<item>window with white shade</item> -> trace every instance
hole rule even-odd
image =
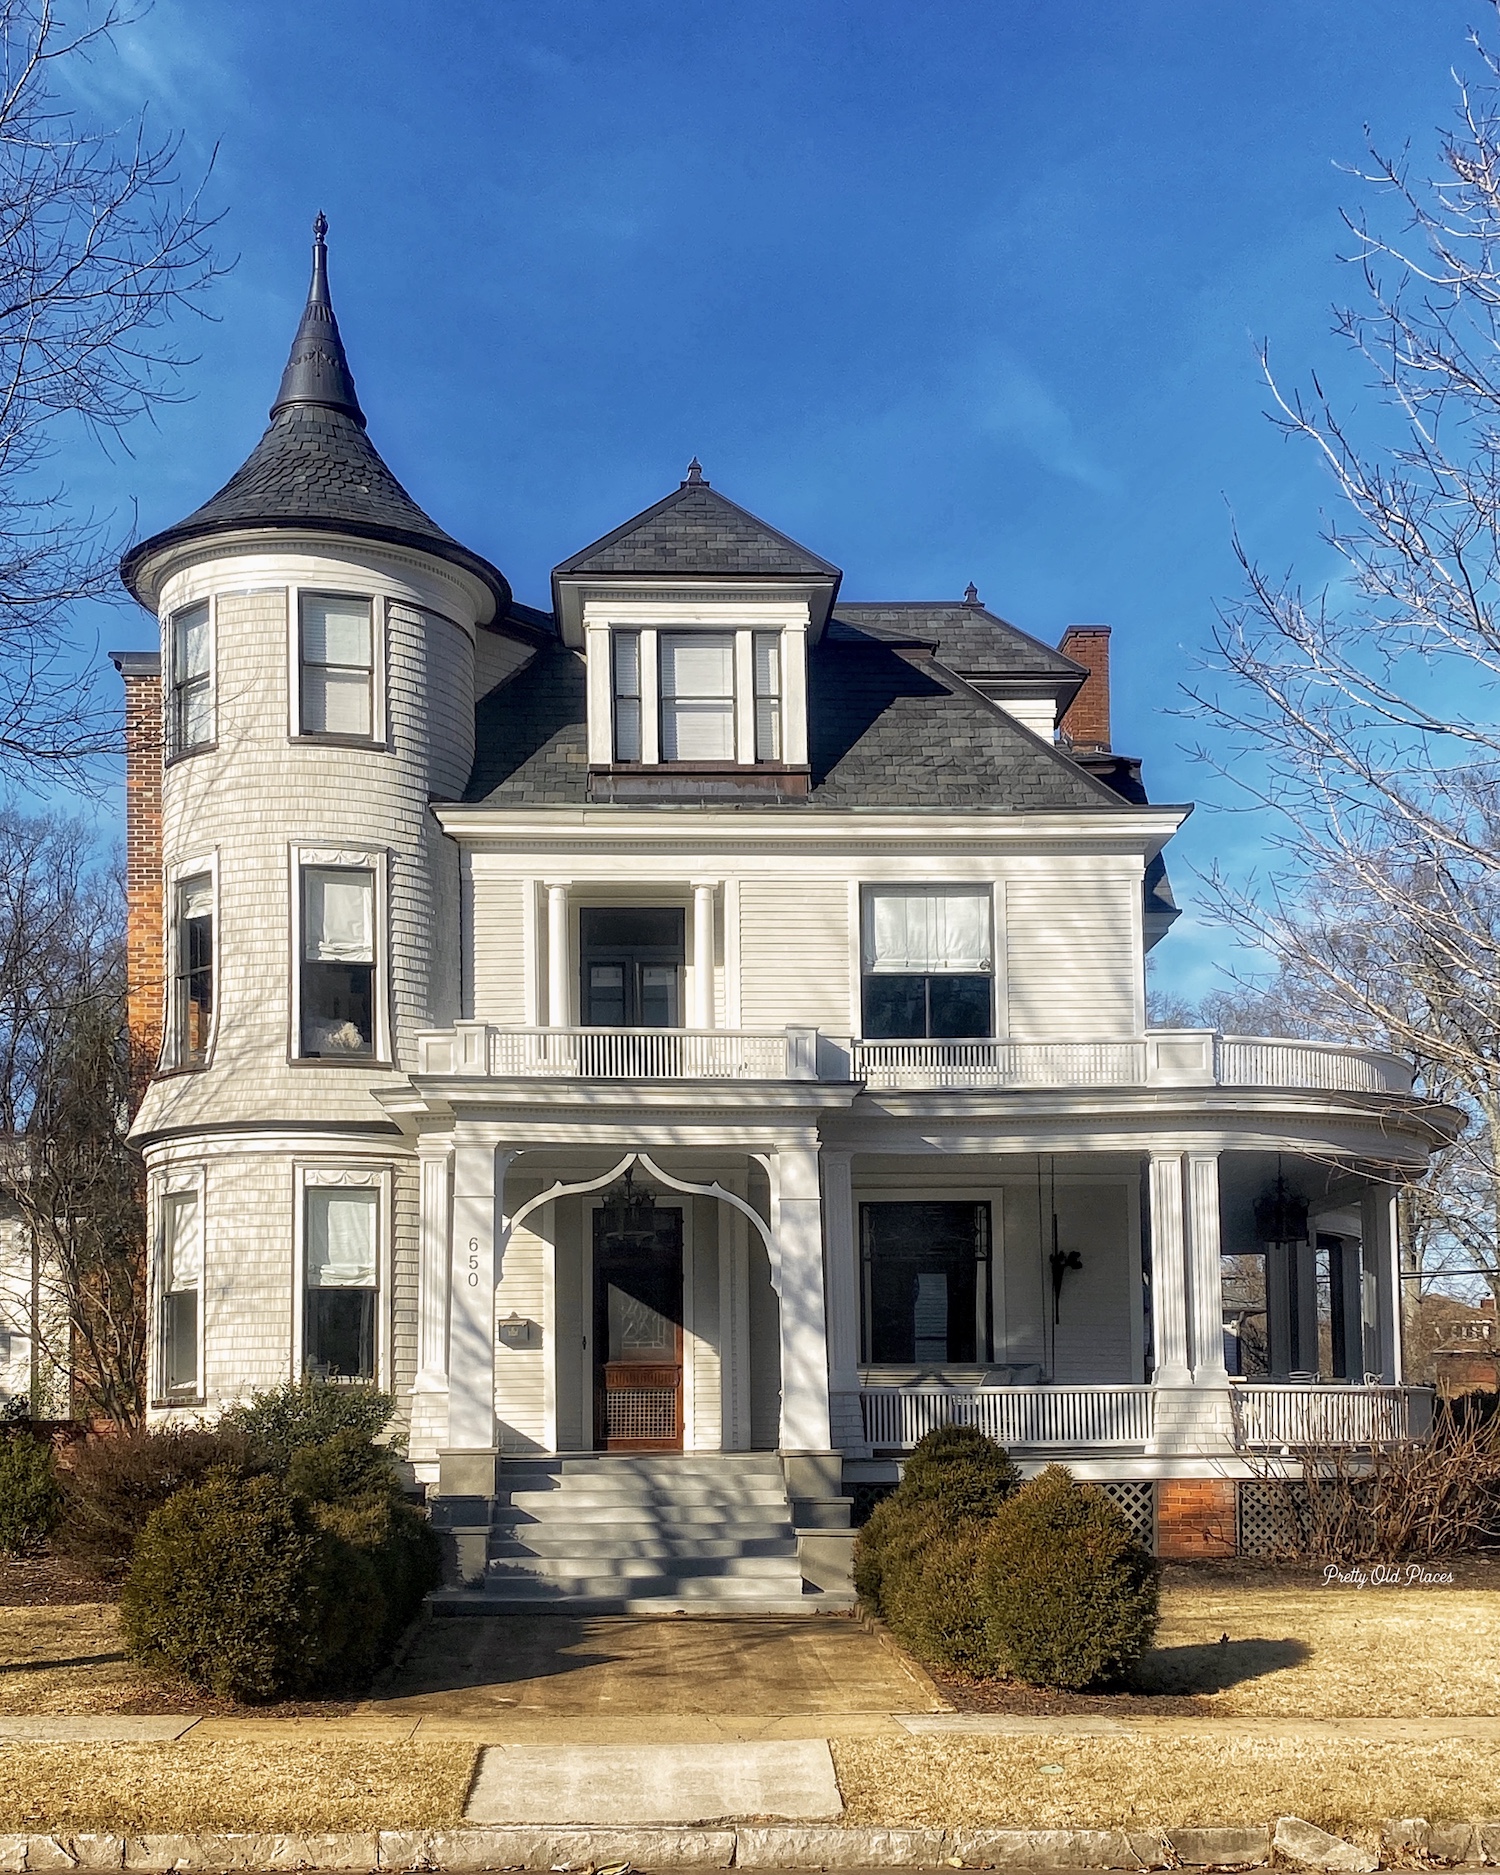
[[[212,873],[203,872],[178,880],[175,891],[173,940],[175,952],[172,1065],[179,1067],[203,1067],[207,1062],[215,999],[214,884]]]
[[[376,1377],[379,1264],[380,1191],[376,1186],[306,1184],[304,1188],[304,1304],[303,1371],[325,1380],[370,1381]]]
[[[987,1037],[993,1033],[993,948],[990,892],[986,889],[878,887],[866,889],[863,902],[862,962],[864,1035],[868,1039]]]
[[[169,637],[170,682],[169,751],[175,757],[212,744],[214,737],[214,709],[212,663],[212,626],[210,604],[206,600],[172,614]]]
[[[639,762],[642,758],[641,672],[641,635],[638,631],[613,633],[612,655],[613,659],[614,743],[615,759],[624,762]]]
[[[301,867],[300,1052],[303,1057],[339,1060],[372,1059],[376,1046],[377,984],[376,877],[373,867],[305,865]]]
[[[375,640],[372,603],[368,598],[346,595],[303,593],[299,597],[300,734],[369,741],[375,734]]]
[[[659,671],[661,695],[661,756],[665,762],[735,761],[735,647],[733,634],[694,634],[662,634],[659,643]]]
[[[161,1392],[165,1396],[196,1396],[201,1392],[199,1371],[200,1313],[203,1267],[201,1203],[197,1191],[170,1192],[162,1199],[161,1224],[159,1333],[159,1367]]]
[[[755,632],[753,639],[753,676],[755,711],[755,758],[757,762],[776,762],[782,759],[782,659],[781,636],[780,632]]]

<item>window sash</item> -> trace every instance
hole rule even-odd
[[[755,723],[755,758],[757,762],[782,760],[781,713],[781,665],[782,659],[781,636],[780,632],[756,632],[753,641],[753,656]]]
[[[374,963],[374,872],[366,868],[332,868],[308,866],[303,869],[303,957],[310,962]]]
[[[866,892],[864,902],[864,969],[867,974],[927,975],[991,973],[993,966],[990,894],[985,891],[967,892],[876,888]]]
[[[305,1284],[309,1290],[377,1288],[378,1284],[378,1221],[379,1193],[374,1187],[308,1187],[306,1191],[306,1235]]]
[[[173,752],[179,754],[204,745],[213,738],[210,605],[205,601],[173,615],[171,626],[172,673],[171,722]]]
[[[373,735],[374,649],[373,602],[366,598],[336,595],[304,594],[299,597],[300,644],[301,733],[367,739]]]
[[[196,1289],[201,1285],[203,1260],[198,1196],[196,1192],[170,1194],[163,1199],[163,1249],[162,1278],[164,1294],[177,1294]]]
[[[642,759],[640,669],[640,632],[615,632],[612,641],[615,760],[636,763]]]
[[[179,882],[177,892],[176,944],[177,948],[176,1005],[177,1066],[200,1066],[205,1061],[214,1006],[215,971],[212,875],[201,875]]]

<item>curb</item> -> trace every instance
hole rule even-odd
[[[1383,1826],[1381,1855],[1294,1818],[1279,1818],[1273,1827],[1157,1830],[890,1829],[819,1826],[665,1827],[659,1828],[503,1827],[328,1833],[194,1833],[0,1835],[0,1875],[33,1875],[36,1871],[134,1872],[138,1875],[167,1875],[178,1870],[283,1872],[328,1870],[331,1875],[367,1875],[376,1871],[591,1870],[618,1863],[641,1869],[940,1869],[945,1865],[1006,1870],[1102,1870],[1255,1869],[1277,1857],[1282,1865],[1330,1872],[1500,1863],[1500,1821],[1431,1825],[1422,1818],[1395,1819]]]

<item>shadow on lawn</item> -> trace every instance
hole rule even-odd
[[[1313,1650],[1302,1640],[1257,1638],[1153,1649],[1138,1664],[1131,1677],[1130,1690],[1143,1694],[1180,1696],[1218,1692],[1307,1662]]]

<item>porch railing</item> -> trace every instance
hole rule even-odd
[[[777,1080],[813,1078],[816,1059],[806,1038],[813,1032],[618,1028],[503,1028],[461,1022],[454,1030],[424,1033],[420,1039],[422,1072],[505,1077],[557,1077],[610,1080]]]
[[[1302,1447],[1393,1444],[1420,1439],[1431,1429],[1432,1397],[1430,1389],[1398,1386],[1325,1386],[1286,1384],[1237,1384],[1230,1389],[1235,1441],[1240,1449],[1285,1451]]]
[[[1153,1436],[1155,1393],[1149,1386],[1069,1386],[948,1388],[918,1387],[866,1387],[859,1390],[864,1437],[873,1448],[910,1450],[925,1433],[946,1425],[973,1426],[1010,1448],[1145,1447]]]

